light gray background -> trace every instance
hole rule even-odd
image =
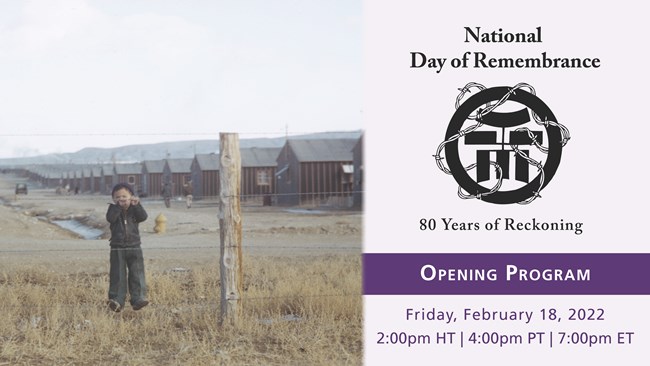
[[[366,1],[364,5],[364,123],[366,130],[366,185],[364,249],[367,253],[505,252],[514,253],[569,252],[649,252],[645,235],[648,201],[645,186],[648,180],[647,163],[648,47],[644,27],[647,7],[643,2],[623,1],[605,3],[588,1],[529,3],[517,1],[480,2]],[[616,354],[617,361],[635,365],[634,358],[647,353],[649,318],[642,312],[649,307],[648,297],[578,296],[478,296],[366,296],[366,363],[375,364],[389,360],[403,362],[430,363],[436,361],[482,361],[488,364],[516,364],[523,361],[541,364],[570,360],[588,364],[609,364],[606,356]],[[530,83],[562,123],[569,128],[572,138],[565,148],[557,174],[535,202],[527,206],[489,204],[475,200],[460,200],[456,195],[457,185],[453,178],[439,171],[432,156],[445,135],[459,89],[472,80],[488,87]],[[507,310],[514,305],[568,307],[574,304],[608,308],[609,319],[598,324],[600,331],[609,332],[634,328],[639,336],[631,347],[573,348],[566,350],[518,347],[513,349],[483,348],[476,352],[451,348],[412,349],[376,345],[376,331],[407,331],[419,329],[402,321],[404,306],[457,307],[491,305]],[[565,232],[469,232],[419,231],[419,219],[443,217],[483,224],[498,217],[513,217],[525,222],[534,217],[542,221],[583,221],[583,235]],[[489,57],[540,57],[543,51],[550,57],[601,58],[600,69],[452,69],[450,58],[461,57],[465,51],[486,52]],[[485,31],[532,32],[541,25],[544,42],[536,44],[489,44],[465,43],[465,26],[480,27]],[[449,58],[442,71],[409,68],[411,51],[423,52],[429,57]],[[569,330],[576,331],[593,325],[573,324]],[[521,331],[552,327],[538,323]],[[471,326],[489,331],[495,327]]]

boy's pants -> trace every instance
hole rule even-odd
[[[111,247],[110,258],[110,274],[109,272],[110,281],[108,297],[116,301],[124,308],[126,298],[127,288],[130,295],[130,304],[132,305],[141,300],[146,300],[146,287],[143,254],[141,247]]]

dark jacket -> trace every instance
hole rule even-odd
[[[167,183],[163,185],[161,193],[163,197],[169,198],[172,197],[172,188],[170,184]]]
[[[189,195],[193,195],[193,188],[191,184],[185,184],[183,187],[183,192],[185,196]]]
[[[110,245],[119,247],[130,246],[139,246],[141,243],[138,224],[146,220],[148,216],[142,205],[132,205],[125,211],[115,204],[110,204],[106,214],[106,218],[110,225],[111,234]]]

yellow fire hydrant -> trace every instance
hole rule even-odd
[[[166,231],[167,218],[161,213],[156,217],[155,222],[154,232],[157,233],[165,233]]]

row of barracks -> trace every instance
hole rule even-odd
[[[241,164],[241,201],[256,201],[283,206],[312,206],[361,207],[363,187],[363,136],[357,138],[287,139],[283,147],[269,148],[240,148]],[[123,163],[84,165],[69,164],[65,165],[32,165],[21,169],[23,174],[43,187],[84,194],[98,194],[109,195],[112,185],[119,183],[129,183],[141,197],[161,198],[163,185],[169,182],[174,197],[183,196],[183,186],[191,183],[194,199],[217,199],[220,192],[219,157],[217,153],[206,154],[196,154],[193,158],[150,160],[134,163]]]

